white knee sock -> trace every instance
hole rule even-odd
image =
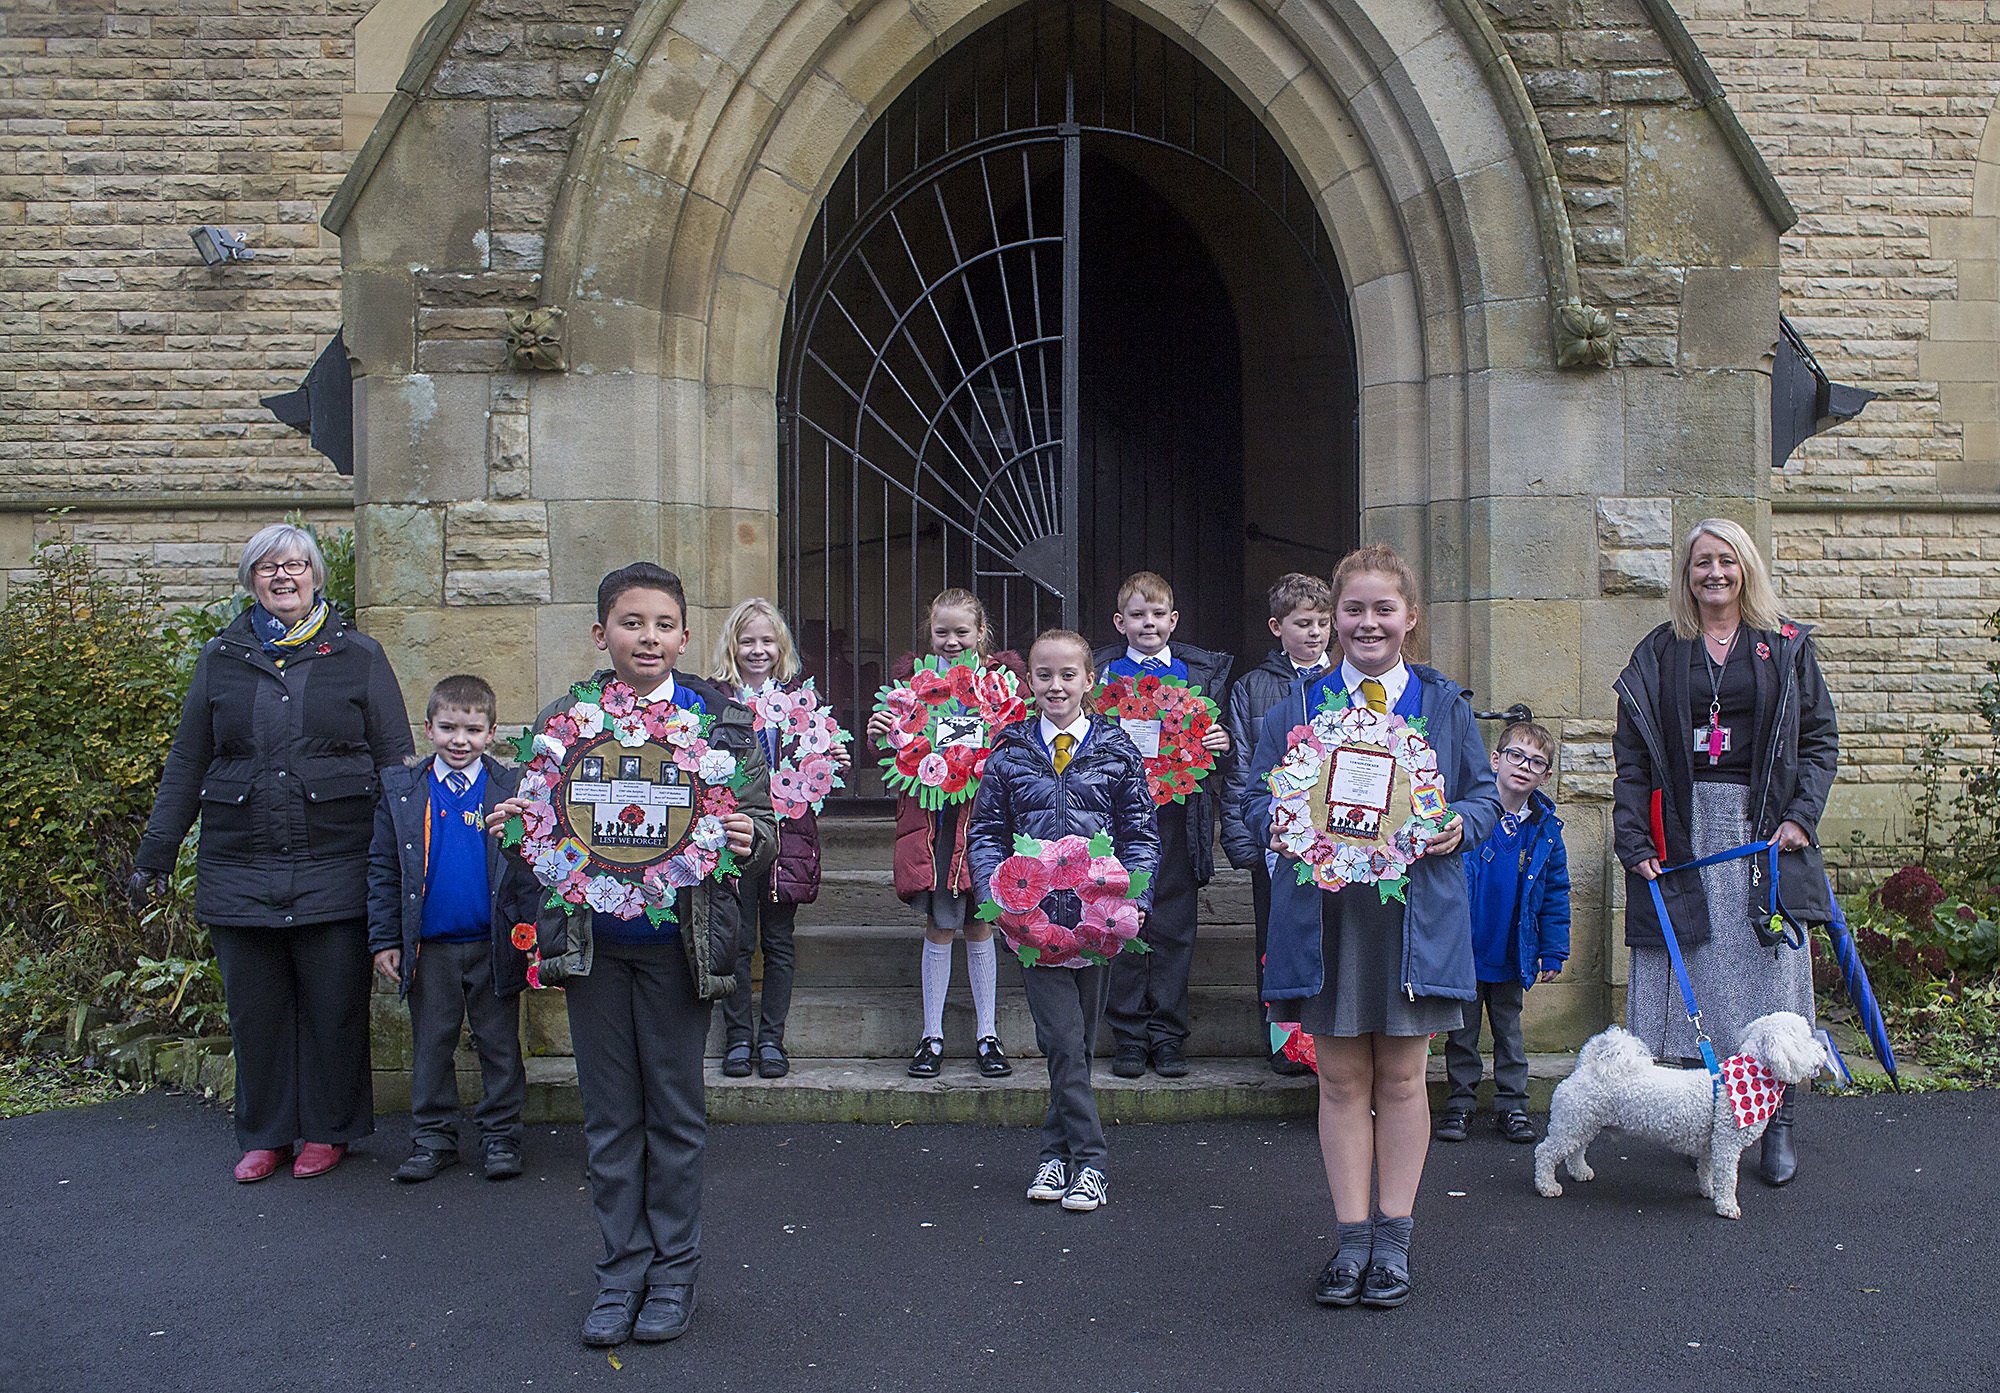
[[[976,1017],[976,1039],[997,1036],[996,1009],[997,954],[995,940],[989,938],[982,942],[967,941],[968,972]]]
[[[943,1016],[952,974],[952,945],[932,943],[927,937],[923,945],[921,974],[924,1018],[923,1034],[927,1038],[943,1038]]]

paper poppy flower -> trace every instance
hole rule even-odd
[[[684,772],[691,774],[698,774],[704,757],[709,753],[710,749],[707,740],[697,737],[673,747],[675,765]]]
[[[510,934],[510,942],[515,949],[526,952],[535,948],[537,940],[535,925],[524,922],[513,924]]]
[[[928,739],[918,735],[897,751],[894,757],[895,770],[907,779],[914,781],[918,778],[918,771],[924,760],[933,753]]]
[[[953,697],[952,680],[947,674],[934,670],[921,668],[912,675],[909,688],[920,699],[930,705],[939,705]]]
[[[600,696],[599,705],[606,715],[614,718],[632,714],[637,708],[637,695],[631,687],[621,681],[614,679],[606,684]]]
[[[1001,862],[993,874],[991,888],[993,896],[1004,909],[1023,914],[1036,908],[1052,889],[1050,871],[1038,858],[1016,854]]]
[[[542,840],[552,835],[556,824],[555,811],[550,803],[541,801],[529,802],[522,812],[524,834],[528,839]]]
[[[932,752],[924,757],[919,763],[916,776],[919,782],[930,787],[942,787],[950,773],[950,767],[942,755]]]
[[[1107,899],[1122,899],[1130,892],[1130,874],[1119,861],[1111,857],[1094,858],[1089,864],[1085,875],[1078,888],[1078,893],[1086,902]]]
[[[1077,935],[1073,930],[1052,923],[1042,938],[1041,949],[1041,965],[1062,966],[1079,957],[1079,945]]]
[[[1089,875],[1092,858],[1087,840],[1078,836],[1070,836],[1044,844],[1041,860],[1049,867],[1051,886],[1057,890],[1075,890],[1085,882]]]
[[[580,733],[576,722],[569,714],[559,713],[549,719],[545,727],[545,733],[566,746],[576,742]]]
[[[646,819],[645,811],[637,805],[626,805],[617,815],[618,822],[628,828],[635,828],[641,825]]]
[[[978,670],[974,667],[966,664],[955,664],[947,671],[952,693],[956,699],[969,705],[977,703]]]
[[[774,812],[781,818],[797,819],[810,809],[811,802],[802,773],[798,770],[781,768],[773,771],[770,777],[770,796]]]

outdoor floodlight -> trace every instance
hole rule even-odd
[[[204,263],[212,267],[228,262],[254,259],[254,252],[248,248],[240,236],[222,227],[203,225],[193,230],[191,238]]]

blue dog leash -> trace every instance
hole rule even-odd
[[[1794,950],[1803,946],[1805,932],[1782,908],[1778,894],[1777,858],[1780,851],[1775,844],[1753,842],[1675,866],[1663,868],[1648,883],[1661,932],[1701,1057],[1715,1085],[1720,1086],[1721,1066],[1705,1028],[1689,974],[1659,884],[1659,878],[1668,874],[1707,867],[1768,852],[1768,905],[1773,933]]]

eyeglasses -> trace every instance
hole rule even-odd
[[[279,561],[265,561],[257,563],[252,567],[252,572],[255,576],[267,579],[276,576],[281,570],[286,576],[297,577],[303,575],[310,569],[309,560],[295,557]]]
[[[1511,746],[1503,748],[1499,753],[1515,766],[1536,774],[1546,773],[1552,767],[1550,761],[1546,758],[1526,752],[1518,747]]]

